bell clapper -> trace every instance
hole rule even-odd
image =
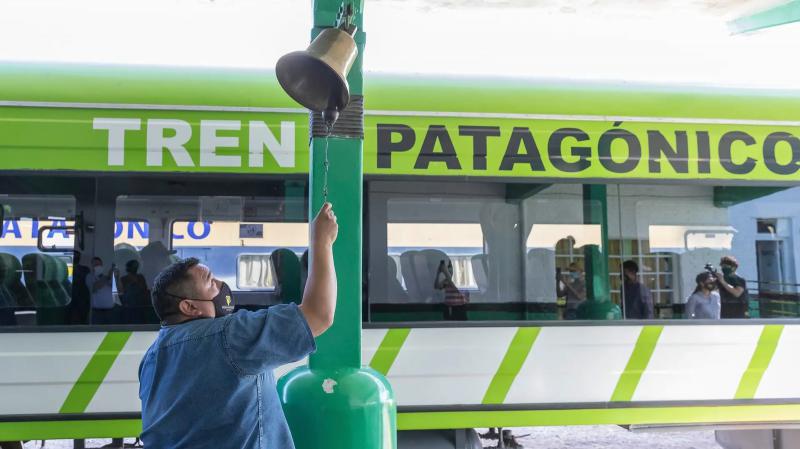
[[[333,126],[337,120],[339,116],[339,111],[336,109],[327,109],[322,112],[322,117],[326,127],[329,131],[332,130]]]

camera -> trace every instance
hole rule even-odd
[[[711,264],[710,263],[706,263],[704,267],[705,270],[710,273],[716,275],[717,271],[715,267]]]

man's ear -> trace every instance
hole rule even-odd
[[[197,309],[193,303],[188,300],[184,299],[179,302],[179,309],[182,314],[190,317],[196,315]]]

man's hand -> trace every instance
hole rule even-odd
[[[329,246],[334,243],[338,235],[338,223],[331,204],[326,202],[322,207],[320,211],[312,223],[311,241],[311,245],[317,247],[317,245]]]
[[[315,337],[323,333],[332,325],[335,313],[337,294],[337,282],[333,257],[332,246],[338,236],[338,224],[330,203],[325,203],[315,219],[311,224],[309,256],[310,260],[309,273],[302,303],[299,307]]]

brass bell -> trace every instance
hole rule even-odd
[[[349,32],[337,27],[324,29],[311,43],[305,51],[297,51],[281,56],[276,65],[276,75],[280,84],[290,97],[308,109],[315,111],[332,113],[336,115],[347,106],[350,100],[349,87],[346,78],[358,53],[357,47],[352,35],[353,29]]]

